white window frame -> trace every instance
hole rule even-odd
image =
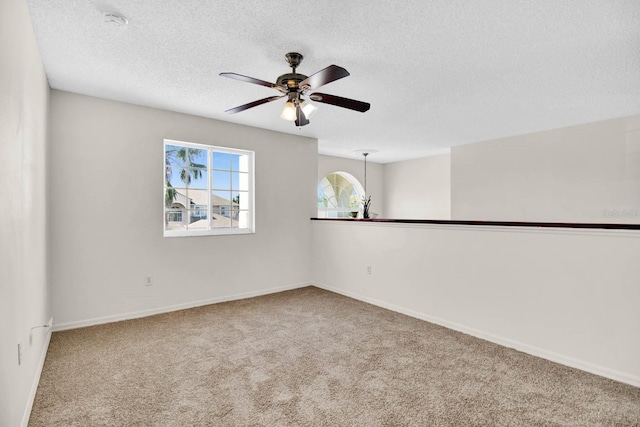
[[[255,152],[251,151],[234,148],[195,143],[169,139],[164,139],[162,160],[163,162],[163,170],[162,201],[163,221],[162,219],[163,233],[163,237],[176,237],[249,234],[255,233],[255,177],[254,173],[255,167]],[[165,203],[166,164],[165,163],[166,149],[167,145],[173,145],[190,148],[207,150],[207,192],[208,196],[207,209],[208,229],[167,230],[165,224],[165,219],[166,212],[171,210],[166,208]],[[245,155],[248,157],[248,201],[249,205],[248,209],[247,228],[240,228],[223,227],[217,228],[211,227],[212,209],[212,183],[213,171],[212,158],[211,153],[214,151],[232,154]]]

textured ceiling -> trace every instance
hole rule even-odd
[[[456,145],[640,113],[640,0],[479,0],[382,1],[378,0],[219,1],[209,0],[27,0],[46,71],[52,88],[318,138],[320,153],[362,158],[353,151],[364,149],[378,150],[368,160],[383,163],[441,153]],[[223,110],[279,93],[272,89],[220,77],[219,72],[233,72],[271,81],[290,70],[283,56],[293,50],[305,55],[297,71],[309,75],[333,63],[349,70],[351,76],[324,86],[320,91],[371,103],[371,110],[364,114],[321,103],[310,125],[300,128],[279,118],[284,99],[231,115]],[[126,28],[104,22],[103,13],[114,10],[129,18]]]

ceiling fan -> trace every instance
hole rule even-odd
[[[304,126],[310,123],[308,119],[314,114],[317,108],[302,97],[306,96],[312,101],[329,104],[361,112],[366,112],[371,108],[369,103],[318,92],[311,92],[324,85],[350,75],[347,70],[336,65],[331,65],[310,76],[296,73],[297,66],[301,63],[303,56],[296,52],[291,52],[284,55],[293,72],[279,76],[274,83],[234,73],[224,72],[219,74],[221,76],[273,88],[279,91],[282,95],[273,96],[248,103],[225,111],[233,114],[270,102],[286,97],[288,98],[283,111],[280,117],[286,120],[295,121],[296,126]]]

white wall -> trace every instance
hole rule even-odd
[[[52,90],[51,103],[51,248],[53,309],[58,329],[160,311],[169,307],[185,306],[266,292],[306,284],[310,274],[310,217],[315,216],[315,190],[317,171],[317,140],[191,116]],[[256,233],[251,235],[163,238],[163,138],[254,150],[256,167]],[[147,287],[144,283],[145,276],[152,276],[154,284]]]
[[[384,184],[385,204],[384,211],[387,218],[406,219],[451,219],[451,158],[450,154],[441,155],[384,164]]]
[[[328,174],[339,171],[349,173],[359,180],[364,188],[364,158],[361,160],[350,159],[325,155],[317,155],[317,180],[316,185]],[[380,217],[385,216],[384,207],[385,203],[384,184],[384,165],[371,161],[375,154],[369,154],[367,162],[367,192],[371,197],[371,201],[370,212],[375,213]],[[317,210],[313,217],[317,216]]]
[[[0,4],[0,141],[0,203],[0,426],[15,427],[27,420],[22,417],[29,412],[40,372],[42,359],[50,335],[47,329],[35,329],[32,334],[31,328],[49,322],[51,315],[47,277],[47,201],[46,182],[47,126],[49,87],[42,65],[25,0],[3,0]],[[22,365],[18,366],[17,343],[22,343],[23,353]]]
[[[452,148],[451,178],[452,182],[452,218],[462,220],[545,221],[558,222],[640,223],[640,115],[472,144]]]
[[[382,223],[313,221],[313,279],[319,286],[555,361],[635,385],[640,387],[640,285],[640,231],[583,231],[579,230],[396,224]],[[366,266],[372,266],[372,275],[367,275]]]

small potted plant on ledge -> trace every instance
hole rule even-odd
[[[367,196],[363,196],[362,204],[363,206],[363,218],[368,219],[366,218],[370,218],[369,211],[370,206],[371,202],[371,196],[365,197]]]
[[[349,214],[351,218],[357,218],[358,214],[358,200],[356,195],[351,195],[349,200],[349,204],[350,212]]]

